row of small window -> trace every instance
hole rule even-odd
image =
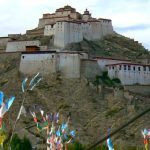
[[[91,25],[85,22],[82,22],[81,25]]]
[[[101,20],[101,21],[106,23],[110,23],[112,21],[106,20]]]
[[[55,55],[51,55],[51,58],[55,58]],[[22,56],[23,60],[25,57],[26,56]]]
[[[48,31],[56,31],[53,29],[45,29]]]
[[[58,26],[60,23],[62,26],[62,22],[58,22]]]
[[[45,29],[50,30],[54,30],[56,28],[48,27],[49,26],[45,27]]]
[[[129,65],[125,65],[121,66],[120,64],[119,69],[120,71],[122,68],[122,66],[124,70],[133,70],[135,71],[136,69],[135,65],[134,67],[133,65],[133,69],[131,69],[131,66]],[[142,67],[143,68],[143,72],[144,71],[150,71],[150,66],[146,67],[146,66],[141,67],[139,65],[137,68],[138,71],[142,71]],[[113,67],[112,65],[112,69],[115,69],[114,65]],[[108,68],[111,69],[111,67]],[[147,69],[148,67],[148,70]]]

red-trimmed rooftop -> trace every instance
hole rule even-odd
[[[129,60],[125,59],[121,59],[117,58],[106,57],[98,56],[99,57],[95,57],[95,59],[101,59],[114,60],[127,61],[131,62],[131,60],[127,59]]]
[[[117,63],[113,64],[109,64],[105,66],[111,66],[124,65],[130,65],[143,66],[150,66],[150,65],[146,64],[133,63]]]

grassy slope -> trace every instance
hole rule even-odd
[[[141,58],[150,58],[150,54],[147,49],[144,48],[141,44],[134,40],[117,34],[113,34],[115,35],[110,35],[105,37],[105,38],[101,40],[89,41],[85,39],[82,42],[74,44],[70,44],[68,47],[69,49],[74,50],[79,50],[87,52],[92,56],[106,56],[113,57],[126,58],[134,60]]]
[[[77,138],[83,143],[92,143],[96,141],[100,138],[107,134],[107,129],[111,126],[113,130],[125,122],[130,118],[146,108],[149,102],[148,100],[144,101],[140,99],[133,97],[133,100],[128,100],[123,98],[119,98],[113,97],[113,92],[106,90],[105,99],[102,99],[101,95],[96,92],[96,88],[94,89],[86,83],[83,79],[79,80],[68,80],[60,78],[56,78],[55,74],[50,76],[43,77],[43,79],[34,91],[27,93],[25,104],[25,107],[28,113],[26,117],[22,116],[17,126],[17,130],[21,128],[29,125],[33,123],[33,120],[31,116],[28,111],[30,107],[31,109],[35,104],[38,106],[44,108],[45,112],[50,112],[54,111],[59,110],[61,116],[61,120],[64,120],[70,112],[71,116],[72,124],[77,131]],[[13,124],[15,118],[19,109],[22,100],[21,87],[21,80],[24,78],[18,73],[19,61],[19,55],[14,54],[13,56],[2,54],[4,55],[0,55],[0,71],[1,69],[0,77],[0,90],[4,91],[6,96],[5,98],[11,95],[15,95],[16,99],[7,116],[10,116],[6,120]],[[129,127],[128,127],[119,134],[113,138],[114,143],[118,143],[122,139],[126,143],[130,144],[133,143],[133,144],[137,143],[138,144],[141,139],[140,133],[141,134],[140,130],[148,126],[149,122],[148,115],[140,119],[133,124]],[[36,138],[27,132],[21,130],[19,133],[21,135],[26,134],[34,143]],[[36,132],[35,127],[32,131]]]
[[[36,104],[41,107],[48,112],[59,110],[61,115],[62,121],[70,112],[73,126],[77,129],[77,138],[83,143],[92,143],[97,141],[97,139],[102,138],[107,132],[107,128],[111,126],[113,130],[133,116],[145,109],[149,103],[148,99],[144,100],[138,97],[138,95],[134,95],[132,99],[119,98],[113,97],[113,92],[107,90],[105,99],[102,99],[101,95],[98,94],[95,89],[88,85],[86,83],[83,79],[79,80],[73,80],[59,79],[54,75],[50,76],[44,77],[38,86],[34,91],[27,94],[25,106],[27,110],[32,107]],[[0,90],[4,91],[7,97],[10,95],[16,95],[16,100],[9,113],[10,119],[7,119],[12,125],[20,106],[22,98],[21,89],[21,80],[24,78],[18,72],[20,58],[20,54],[0,54]],[[73,48],[79,49],[88,52],[93,56],[99,55],[102,56],[116,56],[121,57],[130,58],[134,59],[135,55],[133,54],[142,53],[141,58],[150,56],[147,51],[143,47],[139,45],[139,49],[131,48],[130,42],[124,37],[109,36],[104,39],[100,41],[89,42],[85,40],[82,42],[73,46]],[[126,143],[135,145],[135,143],[140,145],[142,142],[141,134],[140,130],[148,126],[150,122],[148,118],[149,114],[143,117],[130,126],[125,129],[113,138],[114,143],[118,143],[122,140]],[[33,123],[32,118],[28,112],[27,118],[22,116],[17,127],[17,129],[21,128]],[[125,42],[119,42],[119,44],[117,44],[119,40],[124,41],[122,40],[128,41],[126,45],[130,45],[130,49],[125,47]],[[25,132],[34,142],[35,137],[31,136],[28,132]],[[129,50],[128,51],[128,55],[125,55],[125,51]],[[19,132],[19,134],[25,134],[23,132]]]

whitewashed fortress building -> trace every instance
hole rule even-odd
[[[64,47],[68,44],[70,43],[74,43],[79,42],[83,40],[83,38],[90,40],[100,39],[104,36],[109,34],[113,34],[112,20],[108,19],[104,19],[100,18],[99,19],[93,18],[89,11],[86,9],[83,14],[80,14],[80,13],[76,11],[76,9],[68,5],[58,9],[54,12],[56,13],[48,14],[50,13],[44,14],[43,13],[43,17],[39,19],[38,27],[32,30],[27,30],[27,35],[36,35],[38,34],[46,36],[54,36],[54,46],[63,48]]]

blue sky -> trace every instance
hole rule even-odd
[[[112,23],[115,31],[121,34],[134,39],[138,41],[144,45],[144,46],[150,50],[150,0],[81,0],[27,0],[0,0],[0,7],[1,5],[0,12],[1,15],[0,20],[0,36],[7,36],[10,32],[11,34],[16,33],[25,33],[26,30],[35,28],[38,24],[38,20],[42,15],[44,13],[52,13],[58,8],[68,4],[75,8],[81,13],[87,8],[88,8],[94,18],[105,18],[112,19]]]

